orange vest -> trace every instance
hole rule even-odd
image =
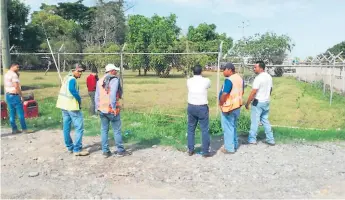
[[[228,94],[225,102],[221,107],[222,112],[226,113],[241,107],[242,106],[243,88],[243,80],[237,73],[235,74],[234,74],[227,78],[232,82],[232,88],[230,94]]]
[[[97,82],[99,90],[99,95],[98,110],[105,113],[112,113],[116,115],[120,113],[120,101],[119,103],[120,96],[120,92],[119,89],[116,95],[116,109],[114,109],[111,107],[110,94],[110,85],[107,91],[104,89],[102,85],[103,85],[104,77],[100,79]]]

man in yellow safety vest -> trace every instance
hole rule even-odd
[[[76,64],[74,69],[64,78],[58,97],[57,104],[56,102],[56,107],[62,109],[63,123],[63,132],[65,144],[69,152],[74,154],[76,156],[84,156],[89,155],[89,152],[85,150],[82,150],[82,138],[84,131],[83,116],[81,110],[81,98],[79,94],[79,87],[76,79],[80,78],[84,69],[78,64]],[[71,123],[73,122],[75,129],[75,142],[74,145],[70,135],[71,127]]]

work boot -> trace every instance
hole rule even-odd
[[[12,130],[12,134],[18,134],[23,132],[19,130]]]
[[[74,152],[74,155],[77,156],[85,156],[89,155],[89,152],[85,150],[83,150],[79,152]]]
[[[194,154],[194,151],[188,151],[188,155],[191,156],[195,155]]]
[[[125,151],[119,152],[115,151],[117,152],[114,152],[114,156],[117,157],[122,157],[133,154],[130,152]]]
[[[107,158],[111,156],[112,155],[110,151],[106,152],[104,152],[101,154],[105,157],[103,158]]]

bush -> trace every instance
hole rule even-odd
[[[275,67],[274,72],[276,77],[282,77],[284,72],[284,68],[282,67]]]

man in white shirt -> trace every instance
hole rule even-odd
[[[208,98],[208,94],[207,90],[211,87],[210,79],[201,76],[202,71],[202,67],[200,65],[196,65],[193,69],[194,76],[187,80],[188,96],[188,107],[187,111],[188,115],[188,153],[191,157],[194,153],[195,137],[195,130],[199,121],[200,127],[202,134],[202,157],[210,157],[209,148],[210,144],[209,127],[209,115]]]
[[[250,109],[249,108],[250,103],[252,103],[251,114],[251,125],[249,134],[248,139],[248,144],[257,144],[256,137],[260,120],[264,127],[266,136],[266,143],[270,145],[275,145],[275,141],[273,135],[270,123],[268,119],[269,115],[269,111],[270,99],[271,94],[273,85],[272,78],[265,70],[265,62],[260,61],[255,64],[254,69],[254,73],[258,74],[254,80],[252,90],[250,95],[248,98],[246,105],[246,109]]]

